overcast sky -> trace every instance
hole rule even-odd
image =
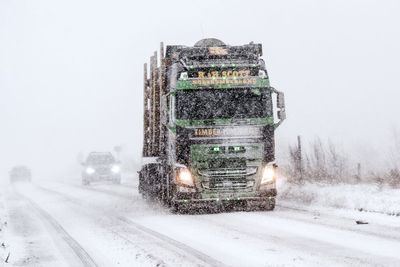
[[[400,127],[399,83],[400,71],[400,1],[237,1],[229,0],[175,1],[108,1],[0,0],[0,175],[4,177],[13,164],[33,165],[41,175],[56,170],[64,170],[75,165],[77,153],[95,150],[110,150],[117,144],[123,145],[126,153],[138,158],[141,152],[142,124],[142,65],[163,40],[167,44],[191,45],[204,37],[216,37],[229,44],[238,45],[252,41],[262,43],[272,85],[286,94],[288,118],[277,132],[278,140],[277,149],[283,151],[300,133],[306,142],[317,136],[332,140],[358,156],[374,155],[375,159],[382,161],[390,143],[391,129]]]

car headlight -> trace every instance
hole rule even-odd
[[[262,176],[261,184],[273,182],[276,178],[276,169],[275,171],[276,165],[274,164],[268,164],[266,167],[265,165]]]
[[[86,173],[89,174],[93,174],[95,171],[95,169],[91,167],[87,167],[86,169]]]
[[[189,169],[187,168],[181,168],[179,169],[178,170],[177,179],[179,183],[185,185],[190,186],[194,186],[193,179],[192,175]]]
[[[120,166],[116,165],[113,165],[111,169],[112,172],[115,173],[119,173],[121,169]]]

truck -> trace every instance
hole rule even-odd
[[[249,210],[273,210],[275,206],[277,166],[275,162],[275,130],[286,117],[284,94],[271,86],[262,53],[262,45],[251,42],[245,45],[233,46],[214,38],[199,40],[194,46],[174,45],[160,45],[160,53],[155,52],[150,58],[150,66],[144,65],[144,111],[143,116],[144,126],[142,164],[139,174],[138,192],[146,199],[158,200],[176,212],[185,213],[203,210],[207,211],[232,209]]]

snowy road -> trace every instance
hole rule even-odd
[[[296,209],[288,203],[284,203],[272,212],[240,212],[198,215],[180,215],[172,214],[163,207],[143,201],[137,193],[134,184],[117,185],[107,184],[99,184],[85,187],[73,182],[66,183],[42,182],[35,184],[19,184],[9,188],[4,198],[8,212],[11,229],[8,234],[10,241],[10,263],[16,266],[270,266],[400,266],[400,218],[379,214],[361,213],[353,211],[344,211]],[[357,225],[354,220],[369,221],[367,225]]]

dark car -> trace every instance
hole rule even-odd
[[[31,172],[29,168],[25,166],[14,166],[9,173],[10,178],[10,182],[19,182],[21,181],[26,182],[30,182],[32,178]]]
[[[121,168],[119,162],[115,158],[110,152],[91,152],[88,156],[85,162],[82,163],[83,167],[82,174],[82,185],[88,185],[92,182],[97,181],[111,181],[114,183],[119,184],[121,181]]]

